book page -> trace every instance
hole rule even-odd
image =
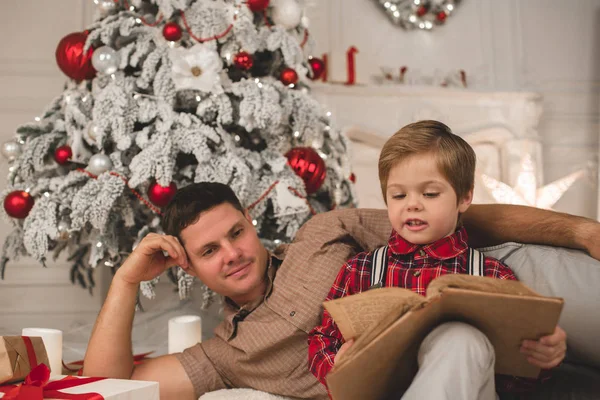
[[[447,274],[439,277],[433,280],[428,287],[426,297],[430,298],[438,295],[448,288],[456,288],[469,290],[488,293],[495,293],[521,296],[542,297],[521,282],[510,280],[504,280],[487,277],[476,276],[460,274]]]
[[[336,323],[346,341],[359,336],[368,328],[372,325],[384,319],[386,315],[399,308],[410,308],[415,305],[423,303],[426,300],[421,296],[407,289],[395,288],[380,288],[349,296],[329,301],[324,302],[324,307],[330,314]]]

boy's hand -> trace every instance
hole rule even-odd
[[[354,341],[354,339],[352,339],[348,341],[342,344],[342,345],[338,351],[334,359],[334,365],[335,365],[343,354],[353,345]]]
[[[544,369],[550,369],[559,365],[564,359],[566,352],[566,342],[567,336],[565,331],[557,325],[553,334],[543,337],[536,341],[532,340],[524,340],[520,349],[521,353],[525,354],[529,363]]]

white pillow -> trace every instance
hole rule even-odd
[[[352,170],[356,177],[355,192],[357,196],[359,207],[381,209],[386,207],[381,191],[378,175],[378,161],[381,148],[357,141],[353,141],[351,145],[351,150]]]

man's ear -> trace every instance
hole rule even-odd
[[[248,210],[247,209],[244,211],[244,215],[248,222],[250,222],[252,225],[252,219],[250,215]]]
[[[471,189],[459,200],[458,207],[459,213],[463,213],[467,211],[467,210],[471,204],[473,199],[473,189]]]
[[[186,266],[179,265],[179,267],[183,269],[187,274],[197,277],[197,276],[193,268],[190,263],[186,248],[182,238],[180,234],[175,236],[175,238],[179,243],[185,254],[187,262]]]
[[[194,269],[188,260],[188,265],[185,267],[180,266],[186,273],[197,278],[199,278],[198,277]]]
[[[191,264],[186,250],[185,247],[181,241],[180,242],[186,255],[187,265],[185,266],[180,266],[186,273],[195,277],[198,277],[192,265]]]

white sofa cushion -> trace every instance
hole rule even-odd
[[[567,361],[588,365],[593,367],[600,368],[600,342],[598,338],[600,331],[600,262],[581,251],[540,245],[526,245],[514,243],[507,243],[497,246],[481,249],[486,255],[499,259],[511,268],[519,279],[541,295],[561,297],[566,301],[558,324],[566,331],[568,337]]]

